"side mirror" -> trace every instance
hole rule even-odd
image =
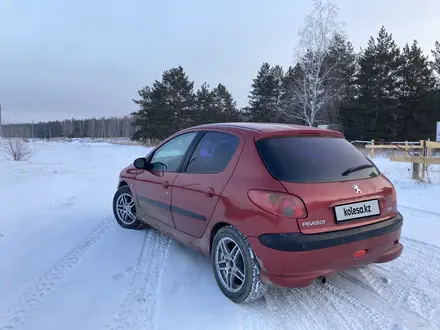
[[[139,158],[135,159],[135,160],[133,164],[136,169],[146,169],[147,165],[147,161],[146,158]]]
[[[154,170],[161,171],[165,171],[167,170],[167,166],[164,164],[160,162],[156,162],[149,164],[150,168]]]

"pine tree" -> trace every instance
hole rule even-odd
[[[415,139],[422,139],[425,131],[426,132],[424,128],[425,124],[423,119],[428,115],[429,109],[425,107],[421,107],[421,103],[428,93],[434,90],[435,86],[435,79],[427,57],[423,55],[421,48],[418,45],[417,41],[414,41],[411,47],[407,44],[403,49],[402,55],[403,63],[401,70],[401,75],[402,81],[401,85],[400,108],[404,111],[399,123],[402,128],[401,137],[412,140]]]
[[[250,121],[259,122],[276,122],[279,115],[279,107],[281,103],[282,94],[283,72],[282,68],[278,66],[271,68],[268,63],[263,63],[252,85],[253,90],[250,92],[248,112],[247,116]]]
[[[286,72],[282,80],[282,98],[280,107],[282,116],[280,116],[279,121],[283,123],[299,124],[303,124],[303,121],[298,120],[294,115],[294,114],[297,109],[297,107],[302,105],[300,98],[297,92],[301,87],[300,85],[304,82],[303,77],[304,73],[301,65],[298,62],[294,67],[290,66]]]
[[[239,113],[235,102],[232,96],[224,85],[220,83],[218,86],[211,91],[208,84],[204,82],[196,94],[196,120],[197,124],[202,124],[220,122],[232,122],[240,120]]]
[[[274,118],[275,121],[280,121],[280,117],[283,115],[280,113],[280,109],[284,95],[286,92],[284,89],[284,71],[282,67],[278,65],[275,65],[271,70],[271,74],[273,78],[274,94],[273,92],[274,98],[274,106],[273,110],[275,115]]]
[[[217,87],[212,91],[214,107],[217,112],[215,115],[217,122],[235,122],[240,120],[239,115],[236,103],[231,95],[227,89],[223,84],[219,83]]]
[[[402,131],[401,136],[411,140],[425,139],[430,133],[429,126],[429,122],[436,111],[432,106],[427,103],[427,99],[432,99],[432,94],[435,89],[435,78],[427,56],[424,55],[416,40],[410,47],[407,43],[403,50],[403,63],[401,73],[402,81],[400,102],[400,106],[404,113],[401,121],[402,125]]]
[[[424,92],[432,90],[435,86],[435,81],[433,77],[432,70],[429,65],[428,57],[423,55],[422,49],[418,45],[418,43],[415,39],[410,47],[407,43],[403,49],[402,59],[403,64],[401,70],[401,75],[403,79],[401,88],[402,96],[407,97],[415,96],[423,94]]]
[[[152,101],[152,89],[148,86],[146,86],[140,90],[138,90],[138,94],[142,99],[132,101],[140,108],[137,112],[130,113],[135,117],[133,124],[136,130],[132,138],[134,140],[140,140],[144,141],[153,138],[157,138],[157,133],[152,130],[154,125],[153,120],[155,115],[153,106]]]
[[[357,64],[355,52],[351,43],[338,34],[334,36],[333,40],[330,46],[327,57],[325,61],[325,66],[332,68],[330,71],[329,77],[326,82],[328,91],[332,96],[332,102],[328,104],[328,108],[325,112],[328,116],[329,122],[334,123],[338,122],[339,114],[339,109],[349,102],[350,97],[355,94],[355,76]]]
[[[192,126],[192,120],[195,114],[195,97],[193,89],[194,85],[194,82],[190,81],[188,77],[181,66],[164,72],[162,79],[162,86],[165,104],[166,108],[165,112],[172,113],[172,127],[173,131],[177,131]]]
[[[196,105],[195,106],[196,110],[194,120],[194,124],[200,124],[213,123],[217,121],[216,114],[216,110],[214,106],[214,97],[213,92],[209,90],[209,86],[205,81],[201,86],[196,93],[195,101]]]
[[[135,119],[134,126],[138,128],[132,139],[163,139],[181,129],[191,126],[196,115],[195,108],[195,96],[193,92],[193,82],[191,82],[181,66],[178,67],[163,72],[162,81],[156,80],[151,88],[147,86],[138,92],[141,99],[133,101],[140,107],[140,110],[134,113]]]
[[[440,42],[436,41],[435,45],[435,49],[431,51],[433,57],[433,61],[431,63],[432,68],[433,68],[437,75],[439,82],[440,84]]]
[[[391,35],[382,26],[376,40],[371,36],[368,45],[359,58],[359,71],[356,77],[357,93],[351,97],[350,105],[345,109],[343,119],[344,131],[347,137],[366,139],[374,139],[395,140],[398,133],[399,115],[400,78],[399,73],[401,69],[402,59],[400,52]]]

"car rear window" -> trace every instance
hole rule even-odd
[[[375,167],[366,168],[343,174],[349,169],[354,169],[359,166],[374,164],[369,159],[346,140],[344,138],[324,137],[296,136],[298,137],[281,137],[263,139],[256,142],[257,149],[270,174],[281,181],[302,183],[307,182],[329,182],[355,180],[375,177],[380,174],[379,170]]]

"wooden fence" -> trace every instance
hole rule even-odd
[[[396,142],[388,144],[375,144],[375,140],[371,140],[366,146],[369,151],[370,157],[374,158],[376,150],[392,150],[399,149],[404,151],[404,155],[398,154],[394,154],[390,155],[390,161],[413,163],[413,168],[412,175],[413,179],[424,179],[428,166],[436,164],[440,166],[440,157],[434,157],[432,151],[440,148],[440,142],[435,142],[428,140],[422,140],[418,142]],[[417,150],[417,154],[413,152]],[[420,175],[420,168],[421,170],[421,178]]]

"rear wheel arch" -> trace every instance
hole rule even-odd
[[[258,299],[264,295],[268,289],[268,285],[262,282],[260,275],[260,265],[245,235],[238,229],[231,225],[219,226],[225,223],[218,223],[217,231],[213,237],[213,242],[214,248],[211,252],[211,262],[217,284],[222,292],[231,300],[236,303],[247,303]],[[233,291],[233,285],[231,281],[234,277],[239,279],[242,282],[240,287]],[[225,239],[228,240],[236,246],[231,250],[230,247],[221,248],[222,243]],[[231,259],[232,254],[236,247],[238,247],[238,252],[236,251],[235,256]],[[225,283],[225,277],[229,277],[229,285],[227,279]],[[218,268],[221,263],[225,265]],[[233,270],[237,268],[241,271]],[[240,258],[236,259],[238,254]],[[238,277],[236,274],[242,274]],[[230,266],[231,261],[234,263]]]
[[[214,238],[218,231],[222,228],[227,226],[231,226],[229,223],[225,222],[218,222],[212,227],[210,235],[209,248],[210,255],[212,251],[212,246]]]

